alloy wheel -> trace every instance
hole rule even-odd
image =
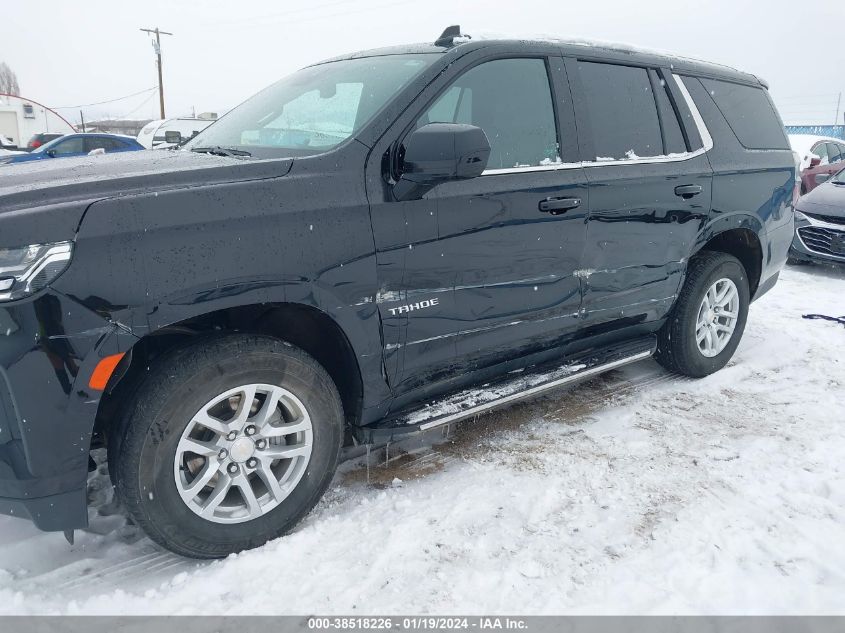
[[[264,384],[248,384],[227,391],[212,399],[195,414],[184,431],[177,446],[174,463],[174,478],[180,497],[191,510],[202,518],[218,523],[240,523],[252,520],[273,510],[289,496],[304,474],[310,460],[313,443],[312,421],[304,405],[293,393],[279,386]]]

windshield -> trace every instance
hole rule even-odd
[[[239,106],[201,133],[185,146],[188,150],[209,147],[237,148],[245,150],[258,157],[281,157],[317,154],[331,149],[355,134],[409,82],[437,58],[437,54],[403,54],[342,60],[304,68],[267,88]]]
[[[832,181],[836,184],[845,184],[845,169],[841,169],[833,178]]]

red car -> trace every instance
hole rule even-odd
[[[27,150],[30,151],[38,148],[47,143],[64,135],[59,133],[39,133],[32,136],[27,143]]]
[[[826,181],[845,166],[845,141],[835,138],[802,134],[789,135],[790,143],[794,151],[798,153],[801,159],[800,169],[801,179],[800,194],[804,195],[812,190],[818,185]]]

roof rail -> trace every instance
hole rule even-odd
[[[470,37],[468,36],[463,36],[459,25],[454,25],[447,27],[434,43],[437,46],[449,47],[454,45],[454,39],[458,37]]]

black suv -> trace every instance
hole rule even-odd
[[[29,517],[42,529],[66,532],[87,526],[86,487],[90,448],[105,446],[115,490],[130,515],[155,541],[183,555],[217,558],[285,534],[311,510],[332,479],[343,444],[379,444],[451,422],[654,354],[665,367],[690,376],[704,376],[726,365],[743,334],[749,303],[774,286],[792,240],[796,162],[763,81],[730,68],[643,52],[552,41],[474,41],[449,28],[435,43],[358,53],[308,67],[264,90],[205,130],[180,150],[93,157],[22,166],[0,179],[0,504],[4,512]]]

